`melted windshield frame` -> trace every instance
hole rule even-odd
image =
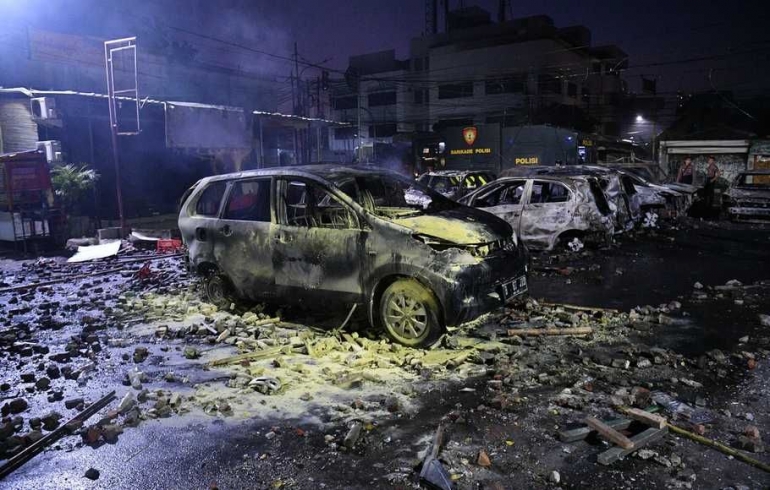
[[[333,181],[336,188],[371,214],[381,217],[396,219],[440,212],[446,210],[463,206],[445,197],[440,193],[415,180],[398,175],[384,173],[382,174],[356,174],[341,176]],[[394,205],[378,205],[372,193],[372,186],[378,184],[397,184],[403,192],[403,202],[397,203],[389,203]],[[428,200],[423,199],[427,196]]]

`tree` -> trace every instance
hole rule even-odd
[[[52,167],[51,174],[52,185],[56,196],[59,201],[64,212],[67,217],[73,212],[76,206],[80,203],[87,193],[93,190],[99,177],[98,173],[84,164],[77,165],[73,164],[66,164]]]

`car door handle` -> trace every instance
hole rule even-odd
[[[224,225],[221,229],[221,233],[226,237],[228,237],[232,235],[233,233],[233,231],[230,225]]]

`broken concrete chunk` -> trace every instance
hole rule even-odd
[[[184,357],[188,359],[196,359],[200,357],[200,354],[196,348],[191,346],[188,346],[184,348]]]
[[[348,432],[343,441],[343,445],[349,449],[354,448],[360,437],[363,426],[363,423],[359,421],[352,422],[352,424]]]
[[[133,394],[128,391],[121,401],[118,407],[118,411],[122,414],[126,414],[130,410],[136,405],[136,401]]]

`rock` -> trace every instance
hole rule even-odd
[[[749,339],[749,336],[744,336],[738,339],[739,344],[740,343],[748,343]]]
[[[98,479],[100,475],[99,471],[93,468],[89,468],[85,473],[85,477],[89,479],[94,481]]]
[[[32,444],[42,439],[44,436],[40,430],[33,430],[26,434],[26,439],[30,442],[28,443]]]
[[[613,359],[611,363],[611,366],[615,368],[624,369],[628,369],[630,366],[630,361],[626,359]]]
[[[53,364],[49,364],[46,369],[46,373],[49,378],[52,379],[57,379],[61,376],[61,372],[59,367],[57,365]]]
[[[123,398],[118,406],[118,410],[121,414],[125,414],[129,411],[136,405],[136,401],[133,394],[129,391]]]
[[[642,358],[637,361],[636,367],[637,365],[637,368],[644,369],[648,368],[652,366],[652,362],[648,359],[646,358]]]
[[[637,457],[643,460],[647,460],[655,457],[658,456],[658,452],[648,449],[642,449],[638,451],[637,450],[636,455]]]
[[[561,482],[561,477],[559,472],[554,470],[549,475],[548,480],[553,483],[557,484]]]
[[[196,359],[200,357],[200,354],[196,348],[191,346],[186,346],[183,352],[185,358],[190,359]]]
[[[385,407],[389,412],[394,413],[399,412],[401,408],[401,404],[399,398],[394,396],[390,396],[385,401]]]
[[[50,386],[50,381],[51,380],[46,377],[41,377],[43,378],[39,378],[36,382],[35,385],[38,390],[43,391],[47,390]]]
[[[22,412],[28,408],[28,404],[26,400],[22,398],[18,398],[11,401],[8,405],[10,413],[15,414]]]
[[[118,436],[123,433],[123,429],[119,426],[114,424],[107,424],[102,427],[101,434],[105,441],[109,443],[115,442],[118,440]]]
[[[74,398],[65,401],[65,407],[68,409],[73,409],[83,404],[85,399],[81,398]]]
[[[752,452],[756,453],[760,453],[764,452],[764,446],[761,438],[757,437],[751,437],[744,435],[740,435],[738,438],[738,446],[742,449]]]
[[[145,347],[136,347],[133,354],[133,363],[140,363],[144,361],[149,355],[149,350]]]
[[[759,314],[759,317],[761,325],[766,327],[770,327],[770,315],[764,314]]]
[[[40,418],[34,417],[29,420],[29,424],[31,429],[36,430],[40,429],[42,426],[42,422]]]
[[[689,379],[684,378],[680,378],[680,382],[686,385],[687,386],[694,388],[701,388],[703,387],[702,383]]]
[[[755,417],[754,417],[753,413],[750,413],[748,412],[744,414],[744,418],[749,421],[753,421]]]
[[[489,457],[489,456],[485,450],[480,450],[478,454],[476,464],[479,466],[486,468],[490,467],[492,463]]]
[[[41,420],[43,425],[43,429],[50,431],[55,430],[60,425],[59,421],[62,417],[62,415],[56,412],[50,412],[44,416]]]
[[[21,377],[22,382],[27,383],[33,383],[36,381],[36,377],[35,373],[23,373],[22,372]]]
[[[703,289],[704,286],[699,282],[695,282],[693,286],[694,289],[699,290]]]
[[[343,441],[343,445],[349,449],[354,448],[358,441],[360,437],[363,427],[363,423],[359,421],[354,421],[351,425],[349,430]]]
[[[748,425],[750,426],[745,427],[743,433],[746,437],[759,438],[760,436],[759,428],[753,425]]]

